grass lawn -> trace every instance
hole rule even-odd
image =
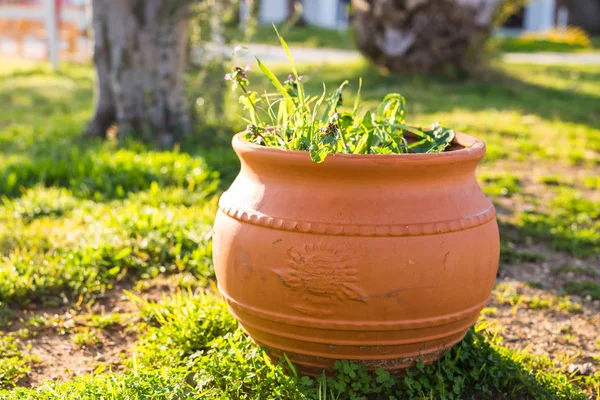
[[[478,173],[483,188],[497,206],[502,238],[501,268],[491,303],[467,338],[435,365],[418,365],[401,378],[380,371],[373,375],[355,364],[339,363],[337,376],[326,379],[299,377],[285,363],[275,364],[243,335],[216,292],[211,260],[211,226],[218,196],[234,178],[238,165],[227,141],[243,125],[233,119],[234,106],[214,127],[205,120],[197,135],[173,151],[160,151],[129,138],[125,143],[82,141],[78,137],[92,111],[93,74],[89,66],[66,66],[55,72],[43,66],[5,63],[0,67],[0,368],[0,399],[182,399],[377,399],[406,398],[583,399],[600,397],[600,80],[600,67],[494,65],[487,73],[463,82],[420,77],[383,76],[364,63],[301,67],[311,89],[319,92],[321,77],[331,86],[348,77],[355,87],[360,76],[364,77],[363,96],[373,105],[388,91],[398,91],[408,98],[410,122],[417,124],[441,123],[485,139],[489,152]],[[206,94],[190,85],[194,99]]]
[[[352,50],[356,49],[354,34],[352,29],[346,30],[341,30],[331,29],[308,25],[306,26],[294,27],[283,24],[278,26],[278,29],[287,42],[291,45],[315,48],[332,48]],[[278,38],[274,34],[272,25],[262,24],[257,26],[257,30],[251,39],[252,42],[270,44],[280,46]]]
[[[490,47],[494,50],[501,53],[510,52],[524,53],[541,52],[577,53],[594,52],[600,51],[600,37],[596,36],[590,38],[590,46],[586,47],[582,45],[541,39],[526,39],[518,37],[495,37],[490,42]]]
[[[353,29],[345,30],[328,29],[310,25],[298,27],[290,27],[286,25],[277,26],[290,45],[317,48],[324,47],[351,50],[355,50],[356,46]],[[600,51],[600,36],[593,36],[590,38],[591,44],[588,48],[581,45],[541,39],[527,39],[516,37],[496,37],[491,40],[488,46],[490,52],[502,53],[509,52],[525,53],[540,52],[561,52],[572,53]],[[255,42],[275,45],[279,46],[279,41],[273,33],[272,25],[258,25],[257,30],[251,40]]]

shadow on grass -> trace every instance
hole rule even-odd
[[[497,339],[481,335],[471,328],[462,342],[456,345],[437,362],[427,365],[420,363],[404,372],[402,376],[394,376],[382,371],[370,374],[364,366],[343,360],[337,363],[329,378],[321,376],[311,380],[299,379],[303,385],[298,385],[298,378],[280,382],[270,388],[270,393],[276,391],[286,398],[353,399],[358,398],[371,400],[398,399],[557,399],[583,400],[587,397],[570,380],[568,376],[559,372],[546,357],[532,356],[516,352],[499,345]],[[280,373],[281,369],[289,370],[283,358],[276,367],[279,373],[274,373],[273,366],[265,368],[265,357],[259,352],[251,353],[253,346],[245,336],[237,332],[198,360],[199,378],[208,384],[205,389],[214,390],[214,397],[228,398],[232,397],[263,398],[263,383]],[[251,375],[256,377],[241,389],[234,384],[240,377],[238,370],[243,371],[245,376]],[[236,354],[253,354],[245,359],[234,358]]]
[[[383,75],[370,65],[349,65],[347,70],[338,66],[316,66],[304,72],[315,77],[307,83],[311,91],[317,93],[321,91],[321,79],[333,87],[348,78],[354,86],[361,76],[364,82],[362,94],[363,98],[370,100],[380,100],[387,92],[398,91],[408,99],[410,107],[418,108],[420,112],[429,113],[450,112],[457,109],[477,111],[494,109],[500,111],[517,111],[528,114],[536,114],[545,119],[554,119],[585,124],[592,124],[600,122],[597,106],[600,97],[568,89],[560,89],[529,83],[518,77],[510,75],[507,70],[519,70],[522,66],[509,66],[506,70],[496,67],[491,67],[468,79],[448,79],[437,76],[405,76],[398,74]],[[600,69],[574,73],[568,66],[527,66],[531,73],[542,72],[551,78],[574,79],[573,86],[600,82]]]
[[[446,393],[454,392],[462,398],[552,399],[557,398],[586,399],[585,395],[575,386],[569,382],[569,378],[564,374],[553,372],[552,362],[545,357],[532,356],[500,346],[498,340],[492,337],[485,337],[471,328],[461,343],[457,345],[442,359],[433,365],[412,370],[416,373],[409,382],[420,382],[431,388],[429,390],[409,391],[412,396],[428,396],[434,388],[440,387],[439,383],[447,379],[450,384]],[[406,386],[406,377],[402,383]],[[457,393],[462,388],[462,393]]]
[[[123,198],[129,194],[148,189],[155,182],[160,186],[182,187],[198,191],[217,178],[216,170],[221,173],[222,190],[231,182],[237,173],[239,163],[229,144],[231,139],[231,127],[203,125],[180,146],[178,151],[164,151],[131,138],[122,143],[82,139],[80,135],[92,111],[93,92],[91,74],[89,68],[67,66],[66,70],[51,71],[43,67],[20,70],[0,77],[0,184],[0,194],[9,198],[19,197],[27,189],[37,185],[69,188],[77,196],[95,200]]]
[[[91,74],[78,67],[74,72],[69,69],[52,73],[42,69],[20,71],[0,78],[0,87],[5,86],[0,95],[0,126],[5,125],[0,132],[0,142],[5,156],[16,155],[13,159],[4,160],[0,168],[0,193],[11,197],[19,196],[21,190],[39,183],[47,186],[78,187],[82,196],[95,196],[95,192],[115,199],[128,193],[146,189],[153,182],[163,185],[184,185],[188,182],[189,168],[204,164],[206,170],[217,171],[221,174],[220,189],[225,189],[237,174],[239,163],[230,146],[230,140],[235,130],[229,123],[207,125],[204,121],[199,131],[180,145],[181,153],[151,151],[152,147],[136,143],[114,146],[106,144],[84,142],[79,139],[79,134],[91,112],[93,92]],[[382,75],[374,68],[364,63],[357,66],[352,64],[345,70],[338,65],[313,66],[306,68],[309,75],[308,88],[317,94],[321,89],[321,80],[328,82],[330,88],[343,79],[351,79],[354,83],[360,77],[364,78],[363,97],[369,101],[378,100],[390,91],[399,91],[409,99],[412,106],[424,113],[449,112],[458,109],[479,110],[516,110],[522,113],[537,114],[546,119],[556,119],[592,125],[599,118],[594,107],[600,98],[588,94],[536,85],[510,75],[500,68],[490,69],[478,76],[467,80],[449,80],[438,77]],[[559,78],[569,78],[572,73],[568,67],[542,67],[546,73]],[[600,71],[579,71],[577,81],[583,83],[600,80]],[[190,97],[194,98],[202,94],[201,87],[192,87]],[[180,157],[185,159],[183,170],[175,167]],[[258,77],[257,86],[268,87],[265,80]],[[196,163],[184,153],[203,159]],[[48,83],[37,85],[39,78],[49,79]],[[153,157],[155,162],[139,161]],[[17,79],[19,83],[10,85],[11,79]],[[19,126],[11,131],[12,123]]]

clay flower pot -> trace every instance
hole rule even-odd
[[[218,285],[232,312],[246,332],[275,358],[285,352],[302,373],[314,374],[331,367],[336,359],[346,359],[365,364],[369,368],[401,369],[414,365],[416,361],[431,362],[441,357],[445,350],[461,340],[488,301],[495,280],[499,258],[499,234],[493,205],[483,194],[475,179],[475,168],[485,153],[485,143],[473,137],[457,133],[450,151],[434,154],[372,155],[334,154],[319,165],[311,161],[307,152],[284,150],[254,145],[235,135],[233,146],[241,161],[241,171],[229,190],[222,195],[216,219],[213,252]]]

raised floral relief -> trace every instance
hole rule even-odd
[[[297,293],[299,301],[298,305],[291,303],[292,307],[303,313],[326,315],[333,313],[335,306],[349,300],[367,303],[367,296],[357,284],[359,270],[353,267],[353,259],[349,253],[317,243],[309,243],[297,246],[288,250],[288,263],[290,268],[284,268],[275,270],[283,283],[293,289]]]

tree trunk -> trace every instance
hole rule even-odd
[[[453,68],[463,71],[468,70],[475,62],[492,30],[495,16],[501,2],[497,0],[352,0],[355,11],[354,22],[358,46],[363,54],[377,64],[393,70],[401,70],[411,72],[425,72],[442,71]]]
[[[303,5],[301,0],[287,0],[287,8],[288,14],[286,20],[286,22],[292,26],[298,27],[307,25],[304,19],[303,14]]]
[[[187,0],[92,0],[93,10],[93,24],[95,35],[94,54],[97,76],[97,84],[94,116],[86,128],[85,135],[104,137],[109,127],[117,123],[120,137],[132,132],[141,133],[145,139],[157,141],[161,145],[170,145],[177,138],[191,130],[191,124],[184,83],[184,71],[187,65],[187,35],[189,19]]]

